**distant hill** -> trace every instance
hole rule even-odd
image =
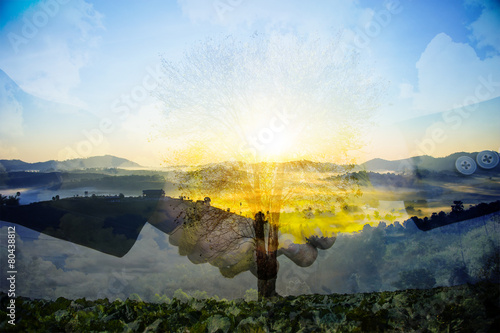
[[[74,159],[63,161],[58,161],[52,160],[44,162],[29,163],[19,160],[0,160],[0,171],[8,172],[17,171],[36,171],[40,172],[55,171],[59,171],[80,170],[94,168],[142,168],[142,166],[129,160],[109,155],[100,156],[85,158]]]
[[[411,157],[411,158],[392,161],[376,158],[359,165],[359,169],[362,170],[377,172],[401,172],[409,170],[426,170],[438,172],[445,171],[449,171],[453,172],[456,171],[455,162],[461,156],[468,156],[475,160],[478,153],[476,152],[471,153],[467,152],[458,152],[448,156],[436,158],[437,157],[425,156]],[[492,170],[488,170],[497,172],[500,171],[500,164]],[[479,166],[477,172],[483,172]]]
[[[58,161],[52,160],[44,162],[29,163],[19,160],[0,160],[0,171],[8,172],[17,171],[37,171],[41,172],[56,171],[84,170],[94,168],[143,168],[142,166],[132,161],[110,155],[74,159],[63,161]],[[355,167],[354,171],[358,171],[362,170],[376,172],[395,172],[397,173],[412,170],[427,170],[437,172],[445,171],[456,172],[455,163],[458,157],[463,156],[468,156],[475,160],[478,153],[458,152],[445,157],[419,156],[393,161],[377,158],[368,161]],[[323,163],[307,161],[295,161],[286,163],[289,169],[324,171],[329,171],[342,170],[342,166],[331,163]],[[228,167],[231,163],[207,164],[200,169],[209,169],[219,166]],[[482,170],[478,167],[477,173],[486,172],[500,172],[500,164],[492,170]]]

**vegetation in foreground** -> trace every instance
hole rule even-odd
[[[35,300],[20,297],[16,298],[16,315],[15,326],[9,324],[6,309],[9,299],[5,293],[0,294],[1,316],[0,331],[39,332],[86,332],[99,331],[122,332],[331,332],[375,332],[379,331],[396,332],[497,332],[500,328],[500,284],[485,283],[469,284],[459,286],[372,293],[353,294],[309,295],[294,297],[278,298],[272,301],[248,302],[241,300],[230,301],[209,299],[174,299],[159,303],[148,303],[138,300],[115,301],[111,303],[106,299],[90,301],[84,299],[70,300],[61,297],[55,301]]]

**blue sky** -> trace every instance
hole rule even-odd
[[[48,101],[67,105],[69,111],[87,115],[91,125],[84,121],[74,121],[70,135],[57,142],[45,142],[52,148],[34,150],[12,139],[6,131],[21,128],[28,121],[29,111],[22,108],[22,101],[15,101],[4,91],[0,114],[4,123],[0,128],[0,158],[17,158],[29,161],[68,158],[68,152],[92,155],[111,154],[128,158],[146,165],[160,165],[168,143],[155,125],[162,120],[162,112],[157,101],[148,93],[162,56],[168,59],[182,59],[184,51],[199,41],[229,35],[245,40],[256,32],[262,34],[278,33],[331,38],[341,33],[349,45],[358,51],[387,87],[361,159],[380,157],[391,159],[402,158],[412,154],[412,148],[390,143],[399,142],[397,122],[449,110],[476,101],[484,101],[500,96],[500,6],[497,1],[418,1],[414,0],[368,1],[269,1],[257,0],[99,1],[71,0],[9,1],[2,0],[0,6],[0,68],[27,93]],[[500,146],[498,134],[493,132],[488,140],[483,140],[474,148],[498,150]],[[461,149],[442,143],[433,155],[445,155]],[[51,129],[41,122],[35,133],[41,143]],[[111,110],[120,106],[127,110],[119,117]],[[135,92],[136,100],[125,100]],[[145,90],[149,96],[141,96]]]

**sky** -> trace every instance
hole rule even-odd
[[[228,154],[214,154],[210,148],[203,158],[194,158],[194,152],[179,159],[172,158],[176,150],[197,150],[204,136],[190,138],[189,124],[175,122],[197,109],[195,103],[184,109],[168,110],[154,94],[162,83],[161,59],[185,63],[190,50],[211,39],[222,43],[227,36],[244,42],[256,34],[286,41],[290,36],[303,40],[341,40],[340,50],[355,50],[367,72],[350,80],[356,82],[375,77],[378,88],[365,88],[369,94],[377,92],[377,105],[366,124],[359,120],[352,121],[352,133],[361,132],[362,147],[351,152],[360,162],[376,157],[396,159],[417,155],[445,156],[457,151],[500,150],[500,135],[493,124],[499,125],[500,61],[500,4],[496,1],[465,0],[461,1],[392,0],[382,1],[319,1],[207,0],[97,1],[73,0],[11,1],[0,0],[0,69],[6,74],[0,82],[0,159],[19,159],[30,162],[109,154],[130,159],[143,165],[157,167],[172,163],[201,163],[231,158]],[[254,143],[255,151],[272,135],[274,139],[266,154],[313,159],[319,155],[291,154],[292,147],[304,150],[300,136],[293,137],[296,126],[286,128],[279,132],[256,132],[254,136],[264,142]],[[316,134],[314,145],[322,145],[319,136],[328,129],[323,118],[314,112],[331,107],[322,105],[316,109],[307,110],[310,121],[306,130]],[[244,141],[251,146],[252,131],[246,128]],[[407,131],[408,123],[421,126],[409,136]],[[218,132],[204,138],[233,138]],[[490,101],[487,107],[469,105]],[[190,140],[190,147],[179,145],[180,138],[185,143]],[[274,118],[255,114],[269,122]],[[285,47],[280,59],[287,59]],[[269,101],[261,96],[251,100]],[[13,80],[20,90],[13,86],[9,80]]]

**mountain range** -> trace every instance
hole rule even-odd
[[[468,152],[458,152],[445,157],[418,156],[405,159],[390,161],[378,158],[373,159],[360,165],[359,168],[363,170],[377,172],[394,172],[398,173],[409,169],[427,170],[439,172],[442,171],[455,171],[456,169],[455,164],[457,159],[462,156],[466,156],[476,160],[477,152],[470,153]],[[495,169],[499,167],[498,165]]]
[[[45,172],[54,171],[62,171],[81,170],[95,168],[99,168],[103,169],[110,168],[135,169],[142,169],[144,167],[130,160],[110,155],[73,159],[64,161],[48,160],[50,161],[30,163],[19,160],[0,160],[0,172],[29,171]],[[456,172],[455,161],[462,156],[467,156],[475,160],[478,152],[458,152],[445,157],[419,156],[393,161],[377,158],[368,161],[355,167],[353,171],[389,172],[400,173],[405,171],[426,170],[437,172],[447,171]],[[298,161],[296,162],[290,162],[293,166],[298,165],[311,164],[315,165],[319,164],[324,165],[324,169],[329,169],[334,170],[339,167],[331,163],[320,163],[305,161]],[[491,170],[483,170],[487,172],[490,171],[500,172],[500,164]],[[478,172],[484,172],[478,166]],[[312,169],[322,169],[316,167]]]
[[[71,159],[64,161],[58,161],[52,160],[44,162],[29,163],[19,160],[0,160],[0,171],[8,172],[21,171],[35,171],[39,172],[60,171],[80,170],[94,168],[143,168],[141,165],[126,159],[108,155],[103,156],[98,156],[86,158]]]

